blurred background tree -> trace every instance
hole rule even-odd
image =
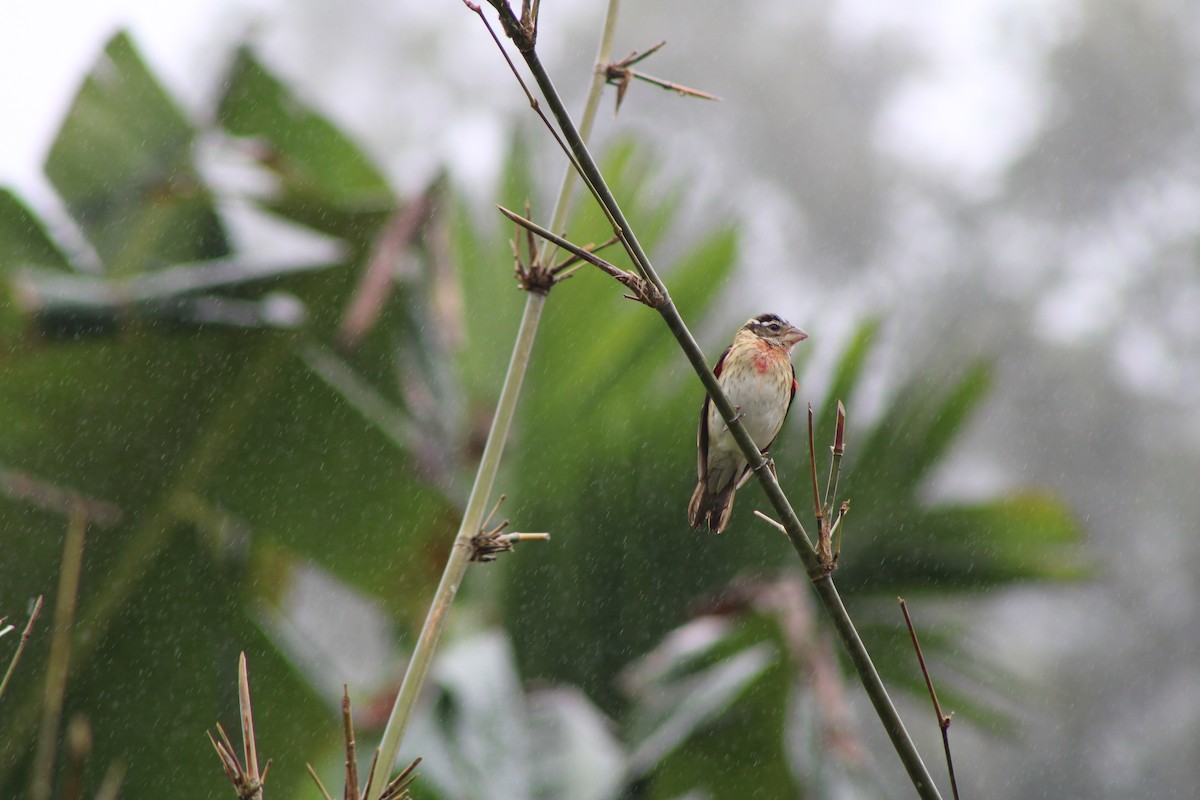
[[[62,208],[6,193],[0,203],[4,287],[0,447],[7,554],[0,568],[0,607],[12,617],[56,581],[66,517],[20,488],[34,480],[116,505],[121,520],[88,536],[67,714],[87,717],[95,737],[93,788],[108,762],[128,762],[127,795],[224,788],[201,731],[232,714],[236,651],[249,650],[261,734],[279,796],[312,796],[296,767],[306,758],[337,766],[336,687],[348,680],[363,699],[387,691],[433,589],[506,360],[521,300],[509,281],[506,235],[478,201],[545,206],[546,179],[561,167],[530,128],[502,159],[487,125],[466,114],[445,138],[429,134],[430,118],[450,101],[520,105],[482,34],[453,15],[421,17],[362,4],[329,16],[318,3],[297,14],[289,58],[270,35],[212,72],[210,96],[183,112],[126,37],[113,39],[67,114],[44,165]],[[1099,698],[1131,663],[1098,631],[1153,617],[1169,652],[1185,655],[1186,580],[1172,569],[1148,596],[1116,574],[1069,589],[993,589],[1080,575],[1079,527],[1055,494],[1022,488],[1052,482],[1098,532],[1091,558],[1109,564],[1114,544],[1152,519],[1158,544],[1121,552],[1145,568],[1177,560],[1181,483],[1195,452],[1146,449],[1189,408],[1187,305],[1196,285],[1187,216],[1193,119],[1183,78],[1194,55],[1165,10],[991,11],[1036,59],[1042,104],[1013,114],[988,148],[916,147],[928,132],[901,101],[948,57],[895,20],[844,3],[828,13],[771,12],[679,27],[680,11],[633,10],[627,29],[673,37],[657,68],[730,98],[725,109],[633,92],[622,115],[639,126],[638,144],[609,143],[607,163],[683,309],[715,352],[743,318],[770,306],[814,333],[801,389],[827,430],[831,397],[851,400],[850,515],[840,580],[893,686],[917,679],[892,600],[904,592],[939,622],[922,624],[959,720],[960,780],[999,791],[1125,796],[1153,764],[1164,782],[1191,774],[1168,748],[1139,756],[1119,724],[1142,716],[1113,696],[1079,719],[1046,724],[1073,697]],[[413,749],[429,757],[422,796],[673,797],[695,790],[714,796],[836,796],[839,791],[906,796],[869,720],[855,724],[856,692],[828,676],[835,659],[790,580],[789,548],[751,515],[756,489],[740,501],[731,536],[697,539],[682,522],[692,471],[698,388],[651,316],[623,301],[598,277],[583,273],[553,293],[501,488],[510,495],[502,515],[556,537],[468,577],[468,592]],[[46,637],[36,639],[3,703],[2,786],[16,796],[27,785]],[[1026,761],[1025,741],[1047,745],[1044,764],[1089,763],[1089,735],[1117,747],[1130,775],[1003,770],[1006,753]],[[434,70],[351,71],[365,43],[407,41],[426,31]],[[583,78],[591,11],[554,20],[565,84]],[[805,55],[800,63],[696,58],[770,35]],[[796,414],[775,455],[789,488],[802,486],[805,460]],[[1131,429],[1121,387],[1142,380],[1162,395]],[[346,111],[385,74],[388,102],[371,114]],[[487,156],[505,168],[495,190],[464,186]],[[1146,702],[1185,686],[1165,662],[1150,669],[1164,688],[1138,690]],[[584,207],[571,228],[578,241],[605,238],[596,213]],[[1148,317],[1110,294],[1113,285],[1165,312]],[[413,172],[382,156],[396,129]],[[365,87],[332,101],[328,88],[358,73]],[[1067,670],[1083,653],[1095,658],[1095,683]],[[1113,134],[1103,149],[1077,146],[1102,127]],[[388,108],[430,111],[389,127]],[[1014,679],[1038,702],[1011,708]],[[927,711],[919,694],[907,718],[919,732]],[[1106,108],[1142,108],[1113,129]],[[1155,84],[1159,102],[1121,104]],[[933,766],[937,732],[929,724],[923,750]],[[1128,150],[1144,129],[1161,145]],[[1003,746],[994,736],[1016,724],[1022,734]],[[1128,83],[1101,79],[1097,63],[1118,71]],[[1055,180],[1046,165],[1089,177]],[[1149,59],[1145,41],[1171,41]],[[1161,499],[1148,515],[1141,488]]]

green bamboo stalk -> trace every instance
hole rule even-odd
[[[403,739],[447,622],[450,610],[466,572],[471,553],[471,540],[480,530],[515,411],[547,295],[541,292],[528,291],[523,316],[493,421],[461,524],[385,728],[376,763],[384,773],[370,780],[367,800],[378,800],[387,782],[385,778],[396,762]],[[589,137],[605,84],[604,67],[610,61],[619,0],[610,0],[600,40],[594,76],[585,104],[578,136],[585,140]],[[569,167],[564,174],[552,215],[550,230],[563,230],[570,210],[576,173]],[[538,258],[540,264],[549,265],[554,257],[555,247],[543,239]]]
[[[687,357],[759,480],[768,498],[781,518],[783,525],[843,643],[866,691],[919,795],[926,800],[941,800],[939,792],[903,724],[838,593],[831,576],[823,570],[812,543],[764,457],[745,429],[717,381],[702,351],[690,332],[651,263],[564,106],[531,41],[527,39],[516,43],[593,195],[614,222],[614,228],[642,276],[659,290],[663,298],[656,308]],[[500,14],[505,32],[511,37],[522,34],[520,26],[505,0],[488,0]]]
[[[406,671],[381,741],[377,763],[384,773],[371,781],[367,800],[378,800],[387,781],[386,776],[394,764],[422,686],[427,676],[446,625],[451,607],[467,568],[471,553],[471,540],[479,531],[517,405],[517,401],[531,355],[535,337],[547,294],[527,292],[527,300],[517,339],[473,487],[449,557]]]

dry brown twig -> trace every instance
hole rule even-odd
[[[14,672],[31,634],[33,626],[40,612],[43,602],[43,596],[39,595],[35,601],[27,623],[22,633],[4,676],[0,683],[0,696],[1,698]]]
[[[550,537],[549,533],[503,533],[510,523],[507,518],[488,530],[488,524],[507,497],[502,494],[483,522],[480,530],[470,541],[469,545],[471,549],[470,561],[486,563],[495,561],[498,553],[514,551],[516,543],[524,541],[549,541]]]
[[[841,523],[849,509],[849,501],[845,500],[839,505],[835,514],[833,506],[837,501],[837,489],[841,463],[845,450],[845,433],[846,411],[840,399],[837,403],[837,412],[834,441],[830,448],[833,456],[823,502],[821,497],[815,457],[814,430],[814,413],[810,403],[808,407],[808,434],[807,441],[810,463],[810,477],[817,531],[816,555],[822,571],[819,577],[827,576],[836,570],[841,548]],[[786,535],[786,526],[760,511],[754,510],[755,515],[767,522]],[[834,534],[838,537],[834,545]]]
[[[581,247],[516,213],[502,206],[497,206],[500,212],[517,225],[569,252],[573,256],[558,265],[553,269],[563,270],[579,261],[587,262],[609,275],[628,288],[633,294],[626,297],[643,303],[652,308],[656,308],[665,300],[655,286],[638,275],[627,271],[595,255],[595,251],[614,243],[620,239],[615,236],[599,248],[593,246]]]
[[[606,82],[617,88],[616,103],[614,113],[618,113],[631,83],[636,79],[676,93],[682,96],[715,101],[722,100],[719,96],[669,81],[632,69],[633,65],[642,61],[657,52],[667,43],[663,40],[641,53],[635,51],[620,61],[610,63],[605,69]]]
[[[250,697],[246,656],[244,652],[239,656],[238,675],[240,716],[243,740],[243,757],[240,762],[234,747],[220,722],[216,725],[220,741],[213,737],[211,732],[207,733],[224,769],[240,800],[262,800],[264,784],[271,765],[270,759],[260,773]]]
[[[947,715],[942,712],[930,674],[928,670],[918,638],[904,599],[897,598],[904,617],[935,712],[942,737],[953,798],[958,800],[959,796],[949,740],[949,728],[952,720],[953,712]]]
[[[361,800],[366,797],[375,778],[379,753],[377,748],[368,773],[366,786],[360,790],[360,784],[357,765],[356,738],[354,731],[348,687],[343,685],[342,713],[345,748],[345,787],[343,797],[347,800]],[[387,783],[380,796],[380,800],[410,800],[410,787],[418,776],[414,771],[422,758],[417,758],[397,776]],[[311,764],[307,764],[307,769],[311,777],[326,800],[333,800]]]

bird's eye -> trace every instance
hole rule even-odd
[[[780,325],[777,323],[772,323],[767,327],[773,332],[778,332],[780,329]]]

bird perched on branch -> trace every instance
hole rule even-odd
[[[717,380],[755,444],[765,454],[779,432],[792,403],[797,387],[791,353],[793,346],[807,338],[807,333],[774,314],[762,314],[747,321],[737,332],[732,343],[721,356],[714,369]],[[728,523],[735,492],[749,477],[751,469],[711,398],[706,396],[701,410],[698,437],[698,483],[688,507],[689,523],[696,528],[704,526],[720,534]]]

